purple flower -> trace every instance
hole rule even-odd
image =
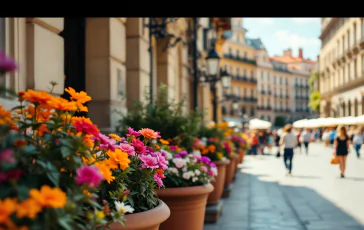
[[[81,185],[82,184],[86,184],[90,187],[97,187],[101,182],[104,178],[99,169],[94,165],[89,166],[85,165],[77,169],[77,175],[75,179],[77,184]]]
[[[13,156],[14,151],[11,149],[5,149],[0,152],[0,162],[3,162],[1,161],[8,163],[15,163],[16,161],[16,160]]]
[[[179,154],[176,154],[175,153],[174,158],[181,158],[183,157]]]
[[[135,156],[135,151],[134,147],[129,144],[121,143],[120,145],[120,149],[124,152],[128,153],[129,156]]]
[[[185,157],[188,156],[188,152],[185,150],[183,150],[178,153],[181,157]]]
[[[214,142],[214,138],[209,138],[208,141],[210,142]]]
[[[0,51],[0,74],[3,74],[7,72],[11,72],[15,71],[17,67],[15,61],[11,58],[6,56],[4,52]]]
[[[200,162],[201,162],[205,164],[209,164],[211,161],[209,157],[203,156],[200,158]]]
[[[126,135],[129,136],[133,136],[137,137],[141,135],[140,133],[135,131],[133,128],[129,127],[128,130],[129,134]]]
[[[150,155],[140,155],[139,158],[142,162],[142,168],[148,168],[155,169],[159,167],[157,158],[154,157]]]
[[[170,146],[170,149],[173,153],[177,148],[177,146]]]
[[[133,139],[131,143],[131,144],[134,148],[137,154],[146,154],[147,152],[146,146],[145,146],[143,142],[137,139]]]
[[[216,166],[212,161],[209,165],[211,166],[209,167],[216,168]]]
[[[214,173],[211,169],[209,172],[208,170],[208,175],[213,176],[214,176]]]
[[[158,187],[162,187],[163,186],[163,182],[162,179],[166,177],[163,175],[162,176],[158,174],[160,173],[156,172],[154,175],[154,179],[156,182],[158,186]]]
[[[154,153],[154,149],[151,147],[146,147],[147,151],[147,153],[151,154]]]

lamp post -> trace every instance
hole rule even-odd
[[[231,78],[225,69],[220,69],[220,58],[215,48],[215,44],[213,44],[211,49],[208,54],[206,58],[207,70],[207,76],[201,76],[200,78],[200,82],[206,82],[210,83],[210,88],[213,94],[213,119],[216,124],[217,124],[217,105],[218,103],[217,98],[217,94],[216,83],[221,80],[223,88],[226,89],[230,87],[231,82]]]

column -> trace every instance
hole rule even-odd
[[[126,18],[87,18],[86,25],[86,90],[93,100],[89,103],[89,115],[93,122],[97,124],[102,131],[107,132],[111,131],[118,123],[121,116],[115,112],[126,113],[126,104],[122,97],[126,95],[126,70],[125,66],[126,56],[126,37],[125,28]]]

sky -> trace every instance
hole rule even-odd
[[[303,58],[309,58],[316,61],[320,51],[321,43],[319,38],[321,30],[320,18],[243,18],[243,27],[247,30],[246,37],[251,38],[260,38],[262,41],[268,52],[269,56],[282,55],[284,50],[291,48],[293,56],[298,56],[298,49],[303,48]]]

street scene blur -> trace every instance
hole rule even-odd
[[[241,18],[237,17],[181,18],[134,17],[130,18],[0,18],[0,229],[35,229],[212,230],[364,230],[364,159],[364,18]]]

